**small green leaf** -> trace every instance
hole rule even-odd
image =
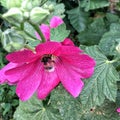
[[[31,99],[25,102],[20,102],[20,104],[17,109],[14,115],[14,119],[17,120],[61,120],[59,116],[59,114],[57,110],[53,108],[48,106],[46,107],[44,107],[42,101],[37,99],[36,96],[33,96]]]
[[[61,25],[56,28],[51,29],[51,33],[50,36],[51,34],[50,39],[53,41],[63,41],[67,36],[68,38],[68,36],[70,32],[69,30],[66,30],[66,26],[67,25],[63,24]]]
[[[49,16],[48,23],[52,17],[55,16],[60,16],[62,18],[66,17],[65,16],[64,11],[65,13],[65,5],[63,3],[59,3],[57,2],[56,4],[56,0],[46,0],[47,2],[46,1],[45,6],[53,6],[52,9],[52,11],[50,15]],[[50,8],[49,10],[51,11]]]
[[[73,9],[68,11],[67,14],[68,12],[68,17],[70,21],[70,22],[74,28],[75,29],[79,32],[84,31],[86,27],[87,22],[88,18],[87,20],[87,14],[86,13],[81,11],[79,7]]]
[[[55,7],[53,12],[52,15],[55,16],[57,15],[58,16],[64,17],[65,15],[64,16],[65,8],[65,7],[63,3],[59,4],[57,4],[53,7]]]
[[[86,48],[86,52],[95,59],[97,64],[95,70],[94,75],[92,77],[85,81],[85,86],[80,96],[82,103],[83,104],[87,107],[93,107],[97,105],[101,105],[104,101],[105,98],[109,99],[110,101],[114,101],[116,100],[117,92],[117,87],[116,83],[119,79],[119,75],[118,73],[113,66],[108,60],[101,52],[97,46],[94,46]]]
[[[97,0],[85,0],[81,1],[81,7],[85,8],[85,11],[93,10],[94,9],[101,8],[109,6],[109,1],[107,0],[101,0],[103,1]]]
[[[29,41],[29,45],[32,47],[34,47],[38,45],[39,43],[40,45],[40,40],[36,40],[34,41]]]
[[[110,29],[111,30],[107,32],[103,35],[101,40],[100,41],[99,45],[101,49],[104,53],[104,54],[109,55],[114,55],[116,51],[115,47],[117,47],[115,46],[119,43],[120,39],[119,41],[120,35],[120,24],[118,23],[113,23],[112,25],[111,23]]]

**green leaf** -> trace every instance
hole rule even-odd
[[[79,35],[77,37],[80,43],[82,44],[89,45],[93,45],[98,44],[102,36],[106,31],[106,28],[105,23],[103,17],[98,18],[94,19],[92,23],[90,24],[89,24],[88,28],[84,31],[79,33]]]
[[[66,26],[67,25],[63,24],[61,25],[56,28],[51,29],[51,33],[50,36],[51,34],[50,39],[53,41],[63,41],[67,36],[68,38],[68,36],[70,32],[69,30],[66,30]]]
[[[89,110],[87,110],[84,116],[84,119],[87,120],[119,120],[119,115],[116,111],[116,104],[107,100],[106,101],[105,99],[104,104],[102,104],[99,108],[98,106],[94,107]]]
[[[107,13],[106,16],[107,20],[111,23],[115,22],[119,22],[119,17],[116,15],[111,13]]]
[[[118,120],[119,116],[116,112],[116,104],[112,102],[108,101],[110,100],[105,100],[103,104],[101,106],[97,106],[89,108],[85,107],[83,103],[82,105],[79,99],[80,98],[74,98],[68,93],[67,92],[60,84],[56,89],[55,88],[51,94],[50,101],[50,102],[53,107],[54,105],[54,108],[59,109],[59,111],[61,115],[62,120],[115,120],[113,119]]]
[[[17,120],[61,120],[59,116],[58,110],[57,110],[53,108],[48,106],[46,107],[43,106],[43,102],[42,101],[37,99],[36,96],[33,96],[31,99],[25,102],[21,102],[20,100],[20,104],[17,109],[14,115],[14,119]]]
[[[81,7],[82,7],[86,10],[84,11],[88,11],[91,10],[105,7],[109,6],[109,1],[107,0],[101,0],[103,1],[97,0],[84,0],[82,1],[81,2]]]
[[[79,7],[78,7],[76,8],[75,8],[71,10],[67,11],[69,20],[70,20],[70,22],[74,28],[75,29],[79,32],[84,31],[86,27],[87,21],[88,20],[87,15],[84,11],[83,13]]]
[[[11,106],[10,103],[2,103],[1,106],[4,110],[3,112],[3,116],[7,114],[6,113],[10,111]]]
[[[80,98],[82,102],[86,107],[91,107],[89,108],[96,106],[96,105],[100,105],[104,102],[105,98],[109,99],[111,101],[115,101],[116,99],[117,87],[116,83],[119,79],[119,77],[118,73],[110,62],[101,52],[97,46],[94,46],[86,48],[86,52],[96,60],[96,65],[94,75],[90,78],[85,81],[85,86],[80,96]]]
[[[101,40],[100,41],[99,46],[104,53],[104,54],[109,55],[114,55],[116,51],[116,49],[115,49],[117,44],[118,44],[120,40],[119,41],[120,35],[120,24],[118,23],[113,23],[112,25],[111,23],[110,29],[111,30],[107,32],[103,35]]]
[[[59,16],[63,18],[64,17],[65,17],[64,13],[65,11],[65,7],[63,3],[59,4],[57,4],[54,6],[54,10],[52,14],[52,16]]]
[[[120,90],[117,91],[116,103],[119,108],[120,106]]]
[[[81,119],[83,112],[84,114],[84,109],[83,109],[81,104],[79,100],[75,98],[73,98],[60,84],[56,89],[55,88],[51,94],[50,101],[51,101],[51,105],[55,107],[53,108],[59,109],[59,111],[61,115],[62,120],[80,120],[80,117]]]
[[[2,6],[6,7],[6,0],[1,0],[0,3]]]

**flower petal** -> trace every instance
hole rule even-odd
[[[25,101],[29,99],[34,93],[37,89],[41,81],[42,76],[41,72],[43,69],[41,68],[43,68],[39,61],[36,61],[34,64],[34,68],[32,70],[29,74],[29,76],[27,76],[23,79],[17,84],[16,93],[22,101]]]
[[[60,81],[57,76],[56,72],[55,71],[53,72],[44,72],[43,75],[42,80],[38,89],[38,98],[41,99],[45,99],[48,94],[57,86]]]
[[[46,41],[49,41],[50,39],[50,29],[48,25],[42,24],[40,27],[40,28],[42,32],[45,37]]]
[[[37,39],[41,40],[41,38],[38,33],[39,32],[35,32],[35,35]]]
[[[54,16],[50,21],[50,28],[54,28],[58,26],[63,23],[64,23],[62,19],[60,17],[56,16]]]
[[[6,79],[5,71],[6,71],[13,68],[17,66],[17,64],[13,63],[9,62],[11,63],[9,63],[4,67],[0,70],[0,84],[4,83],[5,81],[6,83],[7,77]]]
[[[120,106],[119,109],[118,107],[116,111],[119,113],[120,113]]]
[[[50,54],[59,55],[61,51],[60,52],[61,44],[57,42],[51,42],[47,41],[49,42],[42,43],[37,46],[36,49],[37,54],[39,54],[41,56],[45,54]]]
[[[74,71],[80,75],[80,78],[88,78],[92,76],[94,72],[95,62],[95,60],[89,56],[85,54],[78,54],[74,55],[71,55],[61,56],[61,58],[63,62],[66,66],[67,67],[71,66],[70,67],[69,69],[73,70]]]
[[[70,54],[65,56],[61,55],[61,56],[65,63],[66,62],[67,62],[72,65],[77,66],[81,69],[88,69],[96,66],[94,65],[96,64],[94,59],[88,55],[86,54],[76,54],[78,53],[74,54],[70,55]]]
[[[84,52],[77,47],[73,46],[62,46],[61,49],[61,54],[64,56],[68,55],[77,54],[81,52]]]
[[[57,64],[57,65],[56,69],[60,80],[61,80],[61,82],[66,89],[73,97],[77,97],[80,93],[82,90],[84,86],[84,82],[83,84],[82,80],[80,80],[80,75],[73,71],[67,67],[66,66],[62,61],[59,61]]]
[[[29,76],[34,68],[34,61],[33,63],[27,64],[26,63],[12,69],[7,70],[5,73],[7,79],[9,83],[13,83],[13,84],[26,77],[27,76]]]
[[[35,58],[36,60],[36,54],[33,53],[33,51],[25,49],[24,50],[13,52],[7,55],[6,58],[8,61],[15,63],[21,63],[33,61]]]
[[[65,38],[63,42],[62,43],[61,41],[62,45],[70,46],[74,46],[74,44],[71,39],[67,38],[66,39]]]

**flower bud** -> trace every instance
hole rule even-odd
[[[24,0],[22,3],[22,4],[21,8],[25,10],[26,11],[31,11],[34,7],[38,7],[41,3],[41,0],[33,0],[35,1],[31,0]]]
[[[8,29],[2,33],[1,40],[3,47],[6,51],[10,52],[21,49],[21,47],[22,49],[25,43],[25,39],[23,37],[16,33],[16,31],[12,29]]]
[[[35,9],[34,7],[30,13],[30,21],[37,24],[41,24],[44,20],[45,21],[49,14],[50,14],[48,10],[38,7],[35,7]]]
[[[33,7],[32,2],[30,0],[26,0],[22,2],[22,9],[27,10],[25,11],[30,11]]]
[[[23,13],[24,19],[29,19],[29,15],[30,13],[26,11]]]
[[[6,5],[8,9],[9,9],[13,7],[20,7],[21,5],[22,0],[6,0]]]
[[[52,4],[48,6],[49,11],[52,12],[54,11],[54,6]]]
[[[4,18],[10,22],[11,23],[20,22],[20,24],[23,20],[23,15],[22,11],[18,8],[10,8],[12,9],[8,9],[10,10],[4,14],[3,13],[3,18]]]
[[[49,12],[53,12],[54,10],[54,8],[53,4],[49,4],[51,5],[44,4],[43,7],[44,8],[49,10]]]

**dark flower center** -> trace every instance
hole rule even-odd
[[[54,56],[50,54],[46,55],[44,55],[41,60],[41,62],[43,62],[45,70],[49,71],[50,72],[54,70],[54,65],[55,61],[54,60]]]

